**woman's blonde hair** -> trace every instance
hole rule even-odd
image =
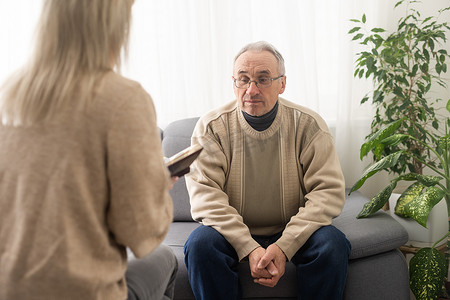
[[[29,62],[21,69],[7,80],[1,91],[0,98],[0,112],[1,120],[4,125],[25,126],[47,120],[66,107],[73,101],[80,101],[80,105],[85,105],[92,96],[95,86],[103,76],[115,66],[120,70],[120,62],[122,53],[126,55],[127,51],[131,17],[131,8],[134,0],[45,0],[39,23],[35,48]]]

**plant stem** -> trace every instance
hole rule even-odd
[[[448,175],[445,174],[438,169],[430,165],[426,162],[423,160],[422,160],[414,155],[410,154],[409,152],[405,152],[405,154],[421,162],[435,172],[439,175],[440,175],[446,179],[446,180],[449,179]]]
[[[449,179],[449,175],[446,168],[446,163],[448,163],[447,151],[444,151],[444,153],[442,156],[434,149],[427,144],[410,135],[407,137],[418,142],[426,147],[432,151],[440,161],[444,169],[445,174],[441,172],[437,169],[430,165],[425,161],[408,152],[405,152],[405,154],[421,162],[440,175],[447,179]]]
[[[448,225],[449,227],[447,235],[447,244],[446,248],[445,255],[447,266],[447,270],[448,270],[450,258],[450,236],[449,238],[450,230],[450,197],[447,192],[445,196],[446,204],[447,204],[448,218]],[[447,179],[447,190],[448,192],[448,188],[450,188],[450,180]],[[447,272],[448,274],[448,271]],[[447,279],[448,281],[448,278]]]
[[[450,257],[450,239],[449,235],[450,231],[450,170],[449,165],[450,159],[449,154],[448,143],[445,148],[446,149],[442,149],[443,151],[443,159],[444,163],[443,166],[444,171],[447,176],[445,180],[446,184],[446,191],[445,198],[447,206],[448,216],[449,227],[447,237],[447,244],[445,254],[447,266],[447,270],[448,270]],[[447,136],[449,132],[449,129],[447,125],[448,123],[447,121],[445,124],[445,135]]]
[[[446,238],[448,238],[449,234],[450,236],[450,231],[448,231],[446,235],[445,235],[440,239],[433,244],[432,248],[435,248],[439,242],[440,242]]]

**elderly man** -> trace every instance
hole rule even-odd
[[[247,45],[237,55],[234,62],[233,81],[236,100],[208,113],[198,121],[192,137],[192,143],[200,143],[204,149],[186,179],[191,201],[192,217],[203,225],[192,232],[185,245],[185,260],[192,289],[197,300],[238,299],[241,295],[237,267],[239,262],[248,259],[254,283],[274,287],[284,274],[286,261],[290,261],[296,265],[298,277],[298,299],[341,299],[345,285],[350,245],[344,234],[331,225],[331,220],[340,214],[345,203],[344,180],[332,138],[325,122],[317,113],[279,97],[284,91],[286,86],[284,59],[270,43],[258,42]]]

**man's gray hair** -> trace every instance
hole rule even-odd
[[[259,41],[252,43],[248,44],[241,49],[235,57],[234,62],[236,62],[236,61],[240,55],[248,51],[253,51],[257,52],[268,51],[274,55],[277,60],[278,64],[278,69],[279,75],[285,75],[285,70],[284,59],[279,51],[271,44],[265,41]]]

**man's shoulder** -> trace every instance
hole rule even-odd
[[[296,103],[292,102],[280,97],[279,100],[280,104],[285,107],[293,113],[297,112],[301,114],[305,114],[312,117],[313,118],[318,118],[322,119],[322,118],[318,113],[313,110],[309,108]]]
[[[328,127],[324,119],[315,111],[309,108],[287,100],[280,97],[279,100],[280,104],[284,107],[288,114],[294,115],[293,119],[297,119],[298,122],[301,118],[305,122],[313,122],[317,124],[321,129],[328,131]]]
[[[205,128],[217,122],[219,122],[224,118],[228,118],[230,114],[234,114],[237,108],[236,100],[233,100],[220,107],[214,109],[201,116],[197,124],[197,126],[201,126]]]

